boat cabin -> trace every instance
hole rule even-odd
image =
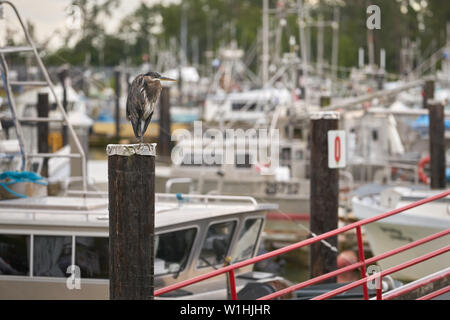
[[[103,198],[59,197],[37,197],[0,201],[0,299],[109,299],[108,199]],[[155,290],[211,271],[224,265],[226,258],[230,257],[232,263],[256,256],[264,226],[266,210],[272,210],[277,206],[257,203],[253,198],[247,197],[157,194],[155,209]],[[225,276],[217,277],[169,294],[165,298],[200,299],[227,298],[227,284]],[[238,288],[242,288],[251,278],[252,265],[241,269],[236,273]],[[73,286],[73,277],[78,277],[80,286]],[[239,278],[243,275],[246,280]]]

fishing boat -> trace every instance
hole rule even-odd
[[[33,197],[0,201],[0,299],[109,299],[108,216],[108,200],[100,197]],[[262,204],[250,197],[157,194],[155,209],[155,253],[154,268],[156,289],[212,271],[228,262],[235,263],[255,256],[260,243],[267,210],[275,210],[276,205]],[[224,275],[192,286],[187,290],[178,290],[160,298],[205,299],[227,299],[227,280]],[[251,292],[258,288],[265,290],[269,287],[286,285],[286,280],[270,273],[254,272],[251,265],[236,272],[237,288],[242,289],[251,284]],[[72,265],[79,267],[79,288],[68,285],[72,276],[69,272]]]
[[[376,255],[399,247],[430,235],[450,228],[450,201],[447,197],[429,204],[408,210],[403,213],[388,218],[365,226],[366,236],[372,252]],[[358,194],[352,199],[354,215],[359,219],[366,219],[409,204],[421,199],[437,194],[440,190],[428,190],[424,188],[398,187],[374,186],[366,186],[363,191]],[[431,273],[442,270],[449,266],[450,260],[449,253],[443,255],[393,274],[394,278],[407,281],[417,280]],[[380,266],[384,270],[408,260],[449,244],[450,238],[447,236],[431,242],[414,248],[405,252],[380,261]]]

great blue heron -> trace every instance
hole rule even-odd
[[[151,120],[154,111],[155,105],[160,95],[162,88],[160,81],[175,81],[177,80],[165,77],[155,72],[147,72],[149,73],[138,75],[133,81],[129,89],[126,107],[126,116],[131,122],[135,136],[142,143],[144,134]]]

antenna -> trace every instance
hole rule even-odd
[[[380,69],[385,70],[386,62],[386,52],[384,48],[383,47],[380,51]]]
[[[360,69],[362,69],[364,66],[364,50],[363,48],[359,48],[358,59],[359,63],[358,64]]]

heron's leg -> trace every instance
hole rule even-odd
[[[149,117],[144,121],[143,125],[142,134],[141,132],[142,137],[143,137],[151,120],[153,113],[154,112],[150,113]]]
[[[140,120],[136,120],[138,121],[132,121],[132,125],[135,137],[139,140],[140,138],[140,126],[141,128]]]

